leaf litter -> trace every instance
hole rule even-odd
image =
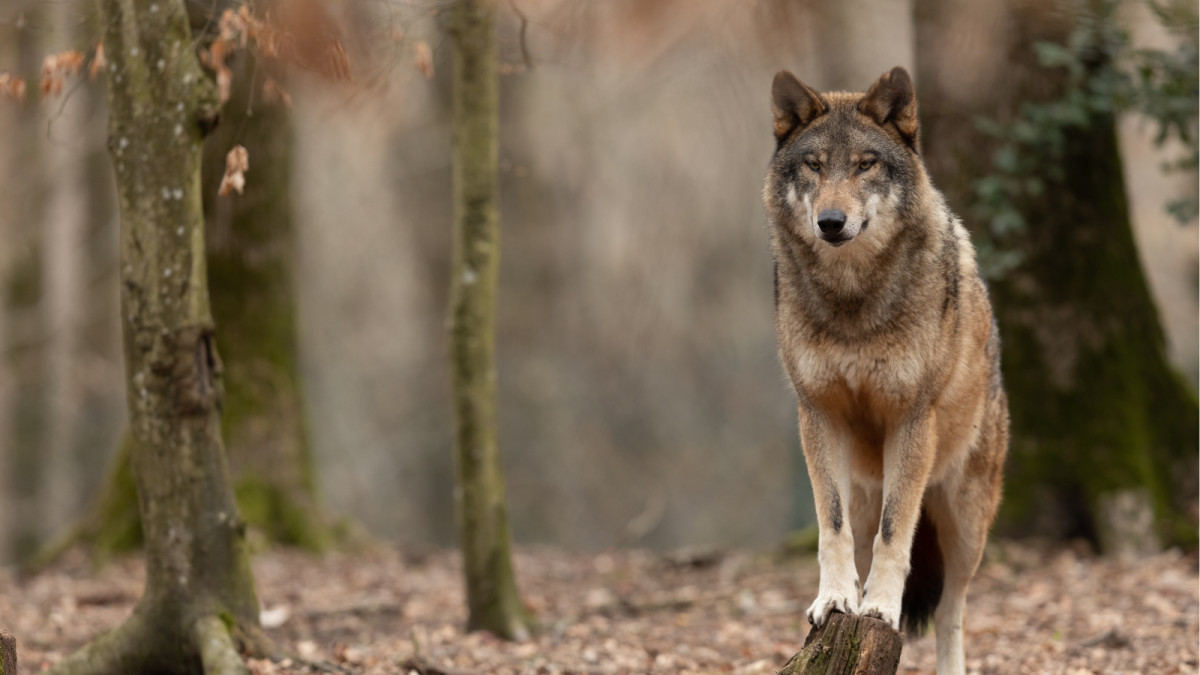
[[[251,674],[268,675],[325,671],[388,675],[699,673],[774,674],[801,645],[809,629],[803,613],[817,590],[816,559],[739,551],[669,554],[624,550],[582,555],[544,547],[522,547],[515,556],[519,587],[542,627],[536,639],[512,645],[484,633],[464,634],[465,614],[459,555],[449,551],[418,553],[391,550],[318,556],[280,549],[257,556],[254,565],[266,631],[294,656],[282,662],[248,659]],[[993,543],[971,587],[965,629],[968,673],[1197,673],[1200,631],[1197,556],[1175,550],[1131,563],[1093,556],[1082,546],[1043,546],[1002,541]],[[0,570],[0,627],[16,634],[24,672],[38,672],[126,618],[140,595],[145,572],[138,558],[125,558],[97,570],[76,554],[34,579],[21,580],[13,570]],[[905,643],[900,673],[934,673],[935,643],[932,634]]]

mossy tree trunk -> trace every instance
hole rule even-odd
[[[248,49],[230,57],[233,87],[218,124],[203,144],[202,183],[211,302],[216,325],[220,328],[225,372],[225,393],[222,422],[237,501],[251,532],[270,542],[320,551],[347,535],[326,514],[318,498],[299,365],[294,269],[294,233],[290,191],[293,136],[290,112],[281,100],[266,101],[261,91],[275,64],[260,61]],[[128,446],[123,443],[118,449],[109,477],[92,510],[73,532],[34,561],[33,567],[40,567],[73,543],[83,543],[97,562],[141,546],[142,536],[130,474]],[[217,195],[228,151],[238,143],[246,147],[252,164],[244,194]],[[240,3],[225,0],[201,12],[193,5],[192,29],[212,28],[210,17]],[[259,3],[260,14],[271,3]]]
[[[518,595],[512,567],[503,480],[496,434],[496,390],[494,354],[494,318],[499,256],[498,191],[498,84],[494,31],[494,3],[484,0],[458,0],[451,11],[449,30],[453,47],[453,134],[452,181],[454,224],[449,330],[453,404],[455,413],[456,500],[469,609],[468,630],[486,630],[507,639],[524,639],[529,635],[533,624]]]
[[[15,194],[23,195],[11,204],[15,218],[13,233],[16,245],[8,253],[3,292],[4,329],[3,342],[7,347],[5,370],[10,380],[5,401],[10,424],[3,482],[12,502],[7,547],[15,559],[23,560],[37,551],[47,526],[43,507],[48,480],[48,429],[51,422],[47,378],[49,371],[45,342],[49,329],[45,307],[44,270],[45,244],[40,226],[46,211],[42,195],[44,167],[42,152],[40,113],[32,101],[21,107],[14,125],[19,133],[12,139],[10,161],[21,169],[6,177]],[[34,84],[46,45],[32,27],[45,23],[45,8],[31,7],[26,17],[27,24],[15,30],[16,74]]]
[[[1087,537],[1110,551],[1153,548],[1153,533],[1166,542],[1196,541],[1196,523],[1187,515],[1196,497],[1198,408],[1196,398],[1167,362],[1162,328],[1140,264],[1132,231],[1113,116],[1094,114],[1088,128],[1068,130],[1061,180],[1053,179],[1050,166],[1041,171],[1046,193],[1020,204],[1027,226],[1014,240],[1023,262],[992,286],[1004,346],[1003,362],[1012,415],[1012,441],[1001,525],[1011,531]],[[958,211],[969,212],[973,197],[970,180],[990,170],[989,143],[972,126],[973,115],[1011,120],[1025,103],[1062,94],[1064,73],[1038,66],[1032,45],[1039,40],[1063,44],[1079,19],[1078,6],[1063,2],[1045,4],[1003,1],[998,16],[1008,26],[1006,52],[993,57],[1006,71],[993,77],[987,92],[967,107],[942,88],[954,63],[929,50],[918,49],[926,156],[934,176]],[[917,45],[935,44],[965,12],[979,12],[971,3],[954,0],[920,0]]]
[[[212,307],[221,338],[226,374],[223,426],[238,503],[249,525],[271,541],[320,551],[332,541],[330,525],[317,498],[299,365],[294,268],[294,229],[290,194],[293,138],[290,110],[280,101],[265,101],[261,89],[271,67],[246,51],[235,56],[232,97],[223,109],[221,121],[204,145],[203,178]],[[217,196],[227,152],[238,143],[247,148],[251,164],[244,195]]]
[[[237,649],[260,652],[267,646],[258,624],[258,605],[241,520],[230,483],[220,433],[221,368],[209,306],[200,187],[202,122],[216,116],[215,92],[199,68],[182,2],[178,0],[99,0],[109,67],[110,149],[116,171],[121,220],[121,306],[133,472],[145,536],[146,582],[143,597],[125,624],[54,666],[53,673],[246,673]]]

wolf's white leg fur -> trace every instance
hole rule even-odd
[[[935,613],[937,668],[937,675],[961,675],[965,674],[963,639],[963,619],[965,607],[965,584],[959,582],[956,588],[944,587],[942,598]]]
[[[909,569],[911,547],[926,485],[932,468],[936,446],[935,415],[930,409],[914,416],[886,440],[884,450],[883,507],[879,531],[873,542],[871,570],[865,585],[859,614],[882,619],[898,630],[904,586]]]
[[[813,489],[819,530],[818,545],[818,559],[820,574],[818,595],[806,613],[814,626],[823,626],[832,612],[858,613],[859,581],[855,565],[853,533],[849,515],[850,485],[850,471],[848,463],[847,440],[833,428],[822,414],[800,405],[800,436]]]

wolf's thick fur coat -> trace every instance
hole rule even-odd
[[[798,397],[800,436],[814,492],[819,529],[820,588],[807,616],[821,626],[833,610],[874,616],[915,633],[932,614],[937,630],[938,673],[963,673],[962,624],[967,584],[977,568],[999,501],[1008,437],[1007,403],[1000,376],[999,337],[968,233],[931,183],[921,159],[915,91],[907,72],[898,67],[881,77],[867,93],[815,92],[786,71],[776,75],[771,96],[777,145],[763,189],[775,266],[776,324],[781,357]]]

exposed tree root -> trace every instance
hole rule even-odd
[[[205,675],[246,675],[248,671],[242,658],[238,653],[229,629],[221,619],[211,614],[198,620],[194,628],[194,639],[198,646]]]

